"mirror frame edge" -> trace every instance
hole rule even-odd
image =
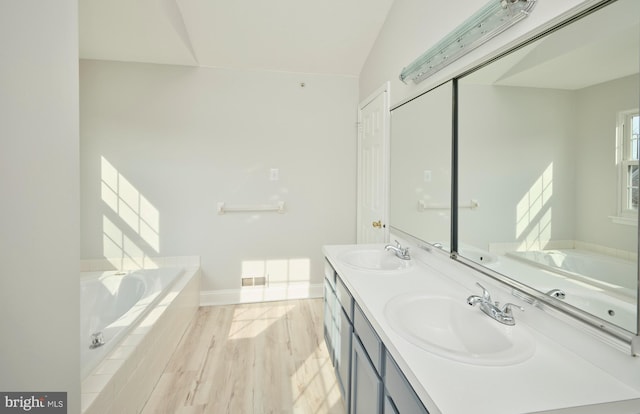
[[[602,341],[610,344],[624,352],[628,352],[632,355],[640,355],[640,259],[636,260],[637,291],[636,300],[636,332],[631,332],[582,310],[562,302],[515,280],[476,263],[461,256],[458,250],[458,136],[458,80],[505,56],[582,18],[618,1],[619,0],[603,0],[567,17],[563,15],[551,21],[549,26],[538,33],[518,42],[493,56],[480,61],[469,69],[455,75],[450,79],[453,83],[452,122],[453,122],[452,135],[451,220],[451,259],[469,267],[511,288],[513,295],[538,308],[543,311],[572,322],[578,322],[580,328],[588,331]],[[638,238],[640,241],[640,219],[638,219]],[[637,247],[637,253],[640,258],[640,243]]]

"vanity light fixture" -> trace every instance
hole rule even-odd
[[[536,0],[492,0],[458,27],[401,71],[400,80],[405,83],[410,79],[418,83],[507,29],[519,21],[528,16],[535,5]]]

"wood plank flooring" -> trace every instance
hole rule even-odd
[[[200,308],[169,362],[143,410],[143,414],[161,413],[174,414],[211,413],[254,414],[273,413],[331,413],[342,414],[346,411],[323,337],[322,313],[323,307],[322,298]]]

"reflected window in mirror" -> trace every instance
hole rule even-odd
[[[391,110],[390,167],[390,224],[392,233],[398,231],[448,251],[451,222],[451,151],[452,129],[452,82],[450,81],[414,99]]]
[[[637,267],[638,237],[638,130],[640,39],[640,3],[636,0],[617,0],[458,79],[458,179],[457,242],[459,255],[535,290],[542,296],[561,289],[563,295],[547,295],[554,299],[630,332],[638,332],[637,307],[638,276]],[[477,200],[478,208],[463,208],[467,200]],[[621,223],[617,216],[624,216],[626,223]]]
[[[640,118],[638,113],[638,109],[620,112],[618,118],[617,133],[617,151],[616,156],[619,166],[618,184],[619,190],[619,197],[618,201],[619,205],[618,214],[621,224],[637,224],[636,218],[638,214],[639,178],[639,122]]]

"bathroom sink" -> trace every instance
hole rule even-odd
[[[535,353],[535,341],[524,325],[509,326],[500,324],[475,308],[470,306],[462,299],[454,299],[450,297],[416,293],[409,293],[392,298],[386,305],[384,313],[393,330],[413,344],[425,350],[445,358],[468,364],[502,366],[520,363],[530,358]]]
[[[393,252],[384,250],[383,248],[377,249],[356,249],[345,252],[337,258],[347,265],[358,270],[362,270],[382,272],[392,272],[410,269],[413,265],[412,260],[406,260],[396,257]]]

